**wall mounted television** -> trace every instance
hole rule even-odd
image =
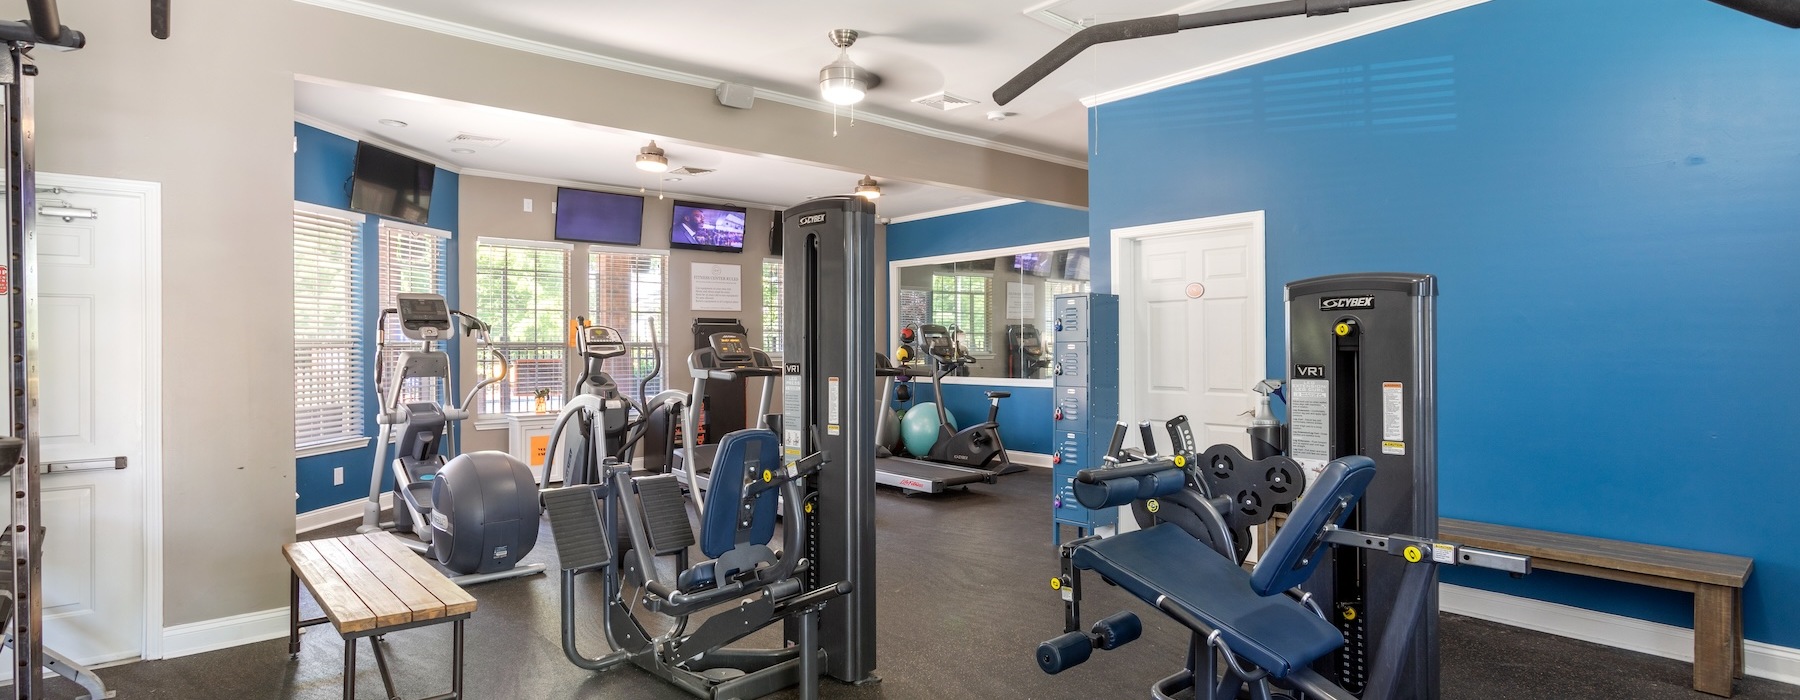
[[[635,246],[640,245],[642,236],[644,201],[642,197],[559,187],[555,208],[555,225],[554,238],[559,240]]]
[[[436,167],[431,164],[364,142],[359,142],[353,167],[350,210],[424,225],[428,224],[432,190]]]
[[[725,252],[739,252],[743,249],[747,210],[739,207],[708,205],[676,201],[674,205],[670,241],[671,248],[676,248]]]

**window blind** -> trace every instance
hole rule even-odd
[[[965,332],[969,353],[979,355],[991,354],[988,323],[989,316],[990,278],[984,275],[934,274],[932,278],[931,316],[934,323]]]
[[[607,360],[602,367],[614,380],[623,395],[636,398],[640,380],[651,371],[659,348],[650,343],[652,327],[659,342],[666,344],[669,334],[666,320],[667,256],[659,253],[644,253],[591,249],[589,256],[589,320],[598,325],[615,328],[623,334],[627,345],[627,355]],[[653,396],[664,389],[666,376],[677,369],[665,359],[662,372],[643,389],[645,397]]]
[[[778,259],[765,259],[762,264],[761,286],[762,294],[762,349],[772,357],[780,357],[783,353],[783,318],[782,314],[783,294],[783,262]]]
[[[478,241],[476,273],[477,297],[476,315],[491,326],[493,343],[512,361],[512,372],[501,382],[486,389],[481,397],[481,414],[527,413],[535,410],[535,394],[540,390],[547,392],[547,410],[560,410],[566,388],[567,338],[567,302],[566,281],[569,251],[565,248],[484,238]],[[498,364],[484,356],[478,366],[483,379],[497,373]]]
[[[382,225],[379,230],[378,291],[379,309],[389,309],[397,307],[397,293],[419,293],[446,294],[447,234],[439,234],[431,231]],[[382,397],[389,388],[387,383],[397,377],[397,365],[400,351],[417,348],[423,343],[406,338],[400,329],[398,317],[389,317],[383,332],[387,350],[382,357],[384,384],[381,388]],[[407,383],[400,398],[403,403],[434,401],[443,402],[442,380],[418,380]]]
[[[362,359],[359,350],[358,276],[360,220],[297,205],[294,211],[294,315],[295,447],[302,449],[361,438],[363,406]]]

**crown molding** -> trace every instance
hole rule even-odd
[[[641,76],[710,89],[716,88],[724,80],[686,72],[663,68],[501,33],[380,5],[364,0],[294,0],[301,3],[505,48]],[[934,138],[1012,154],[1081,169],[1087,169],[1087,161],[873,113],[862,112],[857,115],[858,120]],[[834,106],[822,100],[756,87],[755,98],[830,114]]]
[[[1489,0],[1428,0],[1405,6],[1399,11],[1346,25],[1335,29],[1286,43],[1247,53],[1121,88],[1082,98],[1080,103],[1089,108],[1096,107],[1293,55],[1481,4]]]

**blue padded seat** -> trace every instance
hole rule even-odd
[[[739,508],[744,487],[750,478],[760,480],[763,470],[776,470],[782,468],[780,439],[774,432],[766,429],[745,429],[731,432],[718,444],[702,514],[701,550],[708,557],[717,558],[731,550],[740,542],[756,545],[766,545],[772,540],[777,519],[778,495],[773,489],[762,492],[754,498],[749,526],[744,533],[739,531]]]
[[[678,574],[677,589],[684,592],[691,592],[713,588],[716,584],[716,561],[705,561],[694,565]]]
[[[1161,523],[1144,530],[1119,535],[1076,548],[1073,561],[1078,568],[1095,571],[1152,606],[1163,595],[1222,634],[1223,640],[1236,653],[1280,679],[1343,645],[1344,639],[1333,626],[1286,595],[1261,596],[1250,586],[1249,573],[1173,524]]]

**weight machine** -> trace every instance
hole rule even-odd
[[[37,322],[36,198],[34,86],[38,70],[30,51],[39,46],[71,51],[85,47],[85,35],[62,24],[55,0],[28,0],[29,20],[0,22],[0,41],[6,44],[0,58],[0,100],[4,101],[5,125],[0,131],[0,151],[4,151],[6,228],[0,260],[0,288],[11,323],[5,336],[10,366],[5,376],[11,436],[0,438],[0,477],[9,477],[12,485],[11,528],[0,536],[0,554],[11,563],[0,571],[0,597],[7,599],[0,612],[0,627],[5,629],[4,646],[13,649],[12,696],[16,700],[44,698],[43,668],[80,684],[93,699],[114,697],[94,672],[43,646],[41,546],[43,541],[38,426]],[[160,40],[169,37],[169,0],[151,1],[151,33]]]

